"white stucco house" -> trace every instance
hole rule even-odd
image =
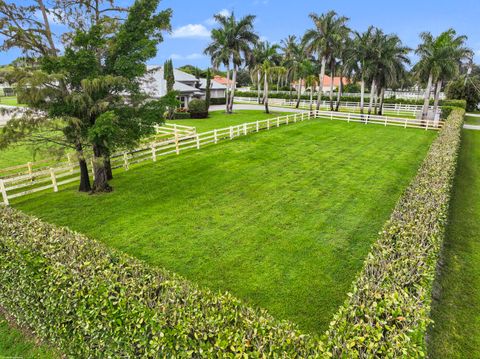
[[[174,68],[174,75],[175,81],[173,89],[179,93],[178,99],[179,99],[182,108],[188,108],[188,104],[193,98],[205,99],[206,93],[206,79],[198,79],[192,75]],[[153,98],[159,98],[165,96],[167,92],[167,87],[164,75],[163,67],[159,66],[149,66],[147,76],[146,74],[143,80],[142,85],[143,90]],[[225,98],[226,86],[211,80],[211,98]]]

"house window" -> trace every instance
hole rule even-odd
[[[180,108],[186,108],[186,104],[187,100],[186,96],[180,96],[179,101],[180,99]]]

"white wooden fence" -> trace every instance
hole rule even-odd
[[[185,150],[196,149],[225,140],[232,140],[237,137],[294,123],[317,118],[382,125],[399,126],[406,128],[421,128],[427,130],[436,130],[443,126],[443,121],[436,124],[432,121],[426,122],[414,119],[347,113],[324,111],[313,111],[297,113],[259,121],[250,122],[228,127],[181,137],[177,133],[174,138],[159,142],[154,142],[134,150],[118,153],[111,156],[112,168],[122,168],[129,171],[131,165],[147,161],[157,161],[159,157],[174,154],[178,155]],[[56,193],[59,187],[79,180],[79,168],[77,163],[61,163],[54,167],[43,169],[19,176],[0,179],[0,191],[4,204],[9,205],[9,200],[51,188]]]
[[[394,104],[386,103],[383,105],[384,113],[391,115],[397,115],[417,117],[421,115],[423,108],[421,105],[399,104]],[[280,99],[269,99],[269,104],[273,106],[292,107],[296,107],[297,102],[296,100]],[[360,102],[350,102],[340,101],[340,108],[346,108],[355,111],[360,111]],[[258,104],[258,98],[242,97],[235,97],[235,102],[239,103]],[[302,109],[310,109],[310,102],[307,100],[301,100],[299,106]],[[320,109],[330,109],[330,101],[322,101],[320,105]],[[368,110],[368,102],[365,102],[364,110]],[[314,99],[313,108],[316,109],[316,102]],[[433,111],[433,106],[429,106],[429,111]],[[334,108],[337,102],[334,100]],[[439,107],[439,114],[441,110]]]

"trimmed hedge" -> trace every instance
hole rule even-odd
[[[197,286],[172,273],[152,267],[65,228],[59,228],[10,208],[2,208],[0,212],[0,305],[22,325],[33,331],[38,337],[55,346],[68,356],[81,358],[160,357],[188,358],[195,357],[239,357],[243,354],[252,357],[317,357],[322,350],[321,343],[297,331],[296,326],[285,321],[277,321],[264,311],[250,308],[229,294],[217,294]]]
[[[189,112],[175,112],[174,115],[174,119],[190,119],[191,117]]]
[[[226,99],[225,97],[223,98],[211,98],[210,101],[210,105],[226,105]]]
[[[460,109],[455,109],[431,147],[416,176],[398,203],[366,260],[363,269],[355,281],[349,298],[336,314],[325,336],[325,340],[328,350],[336,357],[354,357],[367,358],[392,357],[412,358],[425,356],[425,338],[427,326],[431,323],[430,314],[432,288],[438,259],[443,241],[451,190],[456,168],[464,111]]]
[[[385,98],[383,103],[394,104],[424,105],[422,104],[424,103],[423,99],[418,100],[410,99],[389,98]],[[466,108],[466,102],[463,100],[440,100],[439,104],[442,106],[451,106],[463,108]],[[241,92],[237,91],[235,94],[235,97],[246,97],[257,98],[257,92]],[[282,99],[289,99],[288,94],[276,93],[269,94],[269,98]],[[340,101],[353,102],[359,102],[361,97],[342,96]],[[325,95],[321,97],[323,101],[329,101],[329,95]],[[309,95],[301,95],[301,99],[306,100],[310,99]],[[293,91],[292,96],[292,100],[297,100],[297,95]],[[368,106],[368,98],[366,98],[366,106]],[[430,104],[433,105],[433,100],[430,100]],[[334,100],[336,100],[336,94],[334,94]],[[315,98],[316,101],[316,95]]]
[[[194,99],[189,102],[188,110],[192,119],[198,119],[207,118],[208,116],[208,109],[206,101],[201,99]]]

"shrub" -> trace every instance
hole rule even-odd
[[[447,217],[451,189],[456,167],[464,110],[455,109],[431,147],[415,178],[402,196],[367,258],[362,271],[356,279],[348,299],[335,316],[325,336],[327,348],[335,357],[349,357],[348,353],[360,358],[381,357],[415,358],[425,356],[425,340],[426,328],[431,322],[430,316],[431,295],[437,262],[442,245]]]
[[[460,78],[454,81],[449,82],[446,87],[445,92],[448,99],[460,99],[466,101],[466,107],[467,111],[472,111],[476,110],[478,105],[480,101],[480,94],[478,90],[480,87],[480,77],[474,76],[475,77],[470,77],[466,83],[464,78]]]
[[[194,99],[189,102],[189,103],[188,107],[191,118],[207,118],[208,116],[208,110],[207,105],[205,100],[198,99]]]
[[[442,107],[441,118],[443,120],[447,120],[453,110],[457,109],[457,107],[449,106],[444,106]]]
[[[467,106],[467,104],[466,100],[443,100],[442,102],[442,106],[445,107],[445,106],[450,107],[457,107],[466,110]]]
[[[68,357],[89,358],[137,358],[170,357],[181,358],[242,357],[241,353],[255,357],[310,357],[321,351],[321,344],[310,336],[300,334],[292,323],[276,320],[263,310],[249,308],[229,294],[218,294],[202,289],[178,276],[161,269],[151,267],[126,255],[64,228],[59,228],[10,208],[0,209],[0,305],[22,325],[31,330],[40,338],[54,345]]]
[[[213,105],[225,105],[226,103],[226,99],[225,97],[223,98],[211,98],[210,100],[210,104]]]
[[[189,119],[191,118],[190,113],[186,112],[175,112],[174,115],[174,119]]]

